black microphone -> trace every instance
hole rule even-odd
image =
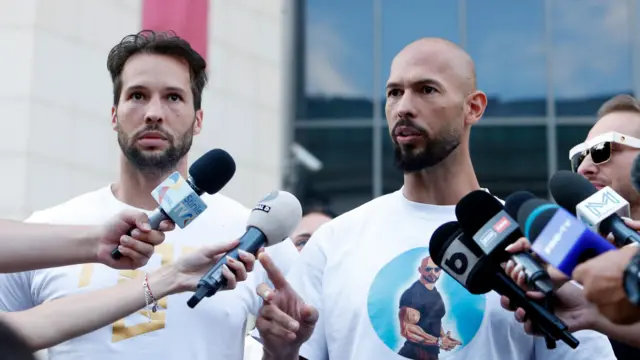
[[[483,253],[499,264],[510,259],[521,266],[526,275],[527,284],[548,296],[554,292],[554,285],[545,269],[527,252],[512,254],[504,250],[507,246],[524,236],[520,230],[519,225],[498,200],[484,190],[477,190],[468,194],[457,203],[455,211],[458,221],[465,234],[473,234],[472,239],[479,247]],[[522,200],[522,195],[515,195],[510,208],[516,208],[515,202]]]
[[[238,249],[254,254],[264,245],[269,246],[279,243],[288,237],[295,229],[302,217],[302,210],[299,200],[293,195],[285,191],[274,191],[270,193],[255,206],[250,215],[247,224],[247,230],[241,238],[238,246],[223,256],[199,281],[196,291],[186,304],[192,309],[205,297],[210,297],[226,285],[227,281],[222,272],[222,266],[227,263],[227,256],[237,260],[239,259]]]
[[[213,149],[206,153],[195,161],[189,168],[189,178],[185,180],[178,172],[174,172],[154,190],[152,194],[160,204],[149,216],[149,223],[152,229],[158,230],[161,222],[165,220],[172,220],[178,227],[183,228],[189,224],[206,209],[206,204],[199,198],[203,193],[214,194],[220,191],[230,180],[235,175],[236,165],[232,157],[225,151],[221,149]],[[111,254],[112,258],[118,260],[123,256],[117,247]]]
[[[523,308],[528,316],[546,338],[561,340],[571,347],[576,348],[580,342],[568,331],[568,327],[556,316],[542,306],[528,298],[525,292],[498,266],[485,255],[476,243],[465,234],[455,221],[441,225],[432,235],[429,246],[432,260],[472,294],[483,294],[492,290],[509,298],[515,306]]]
[[[640,236],[637,232],[626,225],[617,212],[628,214],[628,202],[607,186],[599,191],[586,179],[581,175],[565,170],[560,170],[553,175],[549,183],[549,189],[556,203],[574,215],[589,228],[605,236],[611,233],[614,237],[616,245],[620,247],[635,242],[640,243]]]

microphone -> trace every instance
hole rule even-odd
[[[508,297],[516,306],[524,309],[543,335],[548,339],[561,340],[574,349],[579,345],[579,341],[568,331],[568,327],[556,316],[539,304],[528,298],[525,292],[510,278],[506,275],[502,269],[484,255],[476,243],[465,234],[456,222],[450,222],[442,225],[433,233],[429,244],[432,260],[472,294],[483,294],[493,290],[500,294]],[[547,342],[547,346],[551,348],[555,344]]]
[[[473,234],[472,239],[478,246],[482,252],[497,263],[501,263],[511,259],[517,264],[521,265],[526,275],[527,284],[547,295],[552,294],[554,289],[554,285],[545,269],[527,252],[522,252],[515,254],[508,253],[505,248],[520,238],[524,236],[520,230],[518,224],[497,199],[485,191],[477,190],[468,194],[459,201],[455,210],[458,221],[465,234]],[[515,195],[509,208],[515,207],[515,202],[523,195]]]
[[[609,187],[605,187],[599,191],[586,179],[580,175],[566,170],[562,170],[555,173],[550,180],[549,188],[554,199],[558,204],[572,213],[577,215],[578,219],[592,230],[605,235],[612,233],[615,240],[615,244],[619,247],[635,242],[640,243],[640,236],[635,230],[628,228],[620,216],[629,217],[629,203]]]
[[[232,157],[225,151],[221,149],[213,149],[206,153],[195,161],[189,168],[189,177],[186,181],[177,171],[172,174],[152,191],[152,195],[159,205],[149,216],[149,223],[152,229],[157,230],[163,220],[172,220],[179,228],[184,228],[203,212],[208,207],[200,197],[203,193],[214,194],[218,192],[228,183],[235,173],[236,165]],[[123,256],[117,248],[111,252],[112,259],[118,260]]]
[[[521,207],[518,214],[518,221],[524,234],[532,243],[531,249],[545,261],[570,277],[574,269],[578,264],[607,251],[615,249],[613,245],[587,227],[566,210],[557,205],[538,198],[526,201]]]
[[[640,156],[639,154],[634,161],[633,166],[631,172],[631,179],[632,185],[635,190],[635,191],[640,193]]]
[[[272,246],[286,239],[295,229],[302,217],[302,209],[300,203],[296,197],[287,191],[272,191],[254,207],[249,217],[245,234],[240,238],[239,245],[224,256],[200,279],[195,292],[186,304],[192,309],[205,297],[210,297],[226,285],[227,281],[222,274],[222,266],[227,263],[227,256],[237,260],[239,259],[238,249],[254,254],[263,246]]]

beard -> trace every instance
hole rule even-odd
[[[193,125],[181,137],[177,143],[175,137],[163,130],[157,123],[153,123],[146,126],[142,129],[132,135],[125,133],[119,126],[117,127],[118,141],[120,147],[127,160],[139,171],[148,175],[155,176],[163,175],[176,169],[178,163],[189,151],[191,147],[193,139]],[[146,153],[136,146],[135,143],[141,134],[148,131],[152,131],[161,133],[169,144],[168,148],[161,152],[150,153]]]
[[[436,136],[432,136],[423,129],[407,119],[402,119],[396,123],[391,133],[394,134],[397,127],[402,126],[410,127],[420,132],[425,144],[423,149],[419,149],[415,144],[401,146],[397,141],[393,135],[392,140],[394,148],[394,161],[396,166],[405,173],[417,172],[437,165],[449,156],[460,144],[461,133],[452,128],[446,129],[443,133]]]

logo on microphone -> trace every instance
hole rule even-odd
[[[495,224],[494,224],[493,228],[497,233],[501,233],[511,225],[511,223],[506,216],[504,216]]]
[[[260,203],[256,205],[253,210],[257,210],[265,212],[265,213],[269,213],[271,209],[271,207],[270,206],[265,204]]]
[[[587,200],[585,207],[588,210],[595,216],[599,216],[603,213],[609,212],[611,207],[616,207],[616,205],[621,203],[620,199],[617,197],[615,192],[611,191],[605,191],[608,189],[606,188],[602,191],[602,200],[597,202]],[[592,197],[594,197],[599,193],[595,193]]]
[[[166,195],[171,191],[175,191],[180,189],[185,182],[181,175],[177,172],[173,172],[157,189],[157,200],[159,204],[163,204],[163,202],[166,202],[166,205],[170,207],[174,206],[174,202],[171,196]]]

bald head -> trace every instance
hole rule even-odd
[[[448,40],[440,38],[421,38],[407,45],[397,54],[392,63],[391,69],[391,73],[400,68],[404,69],[408,65],[420,66],[420,65],[432,67],[434,73],[439,74],[444,77],[451,77],[451,80],[455,82],[454,86],[460,90],[465,95],[469,94],[476,90],[476,76],[474,63],[470,56],[461,48],[456,44]]]

